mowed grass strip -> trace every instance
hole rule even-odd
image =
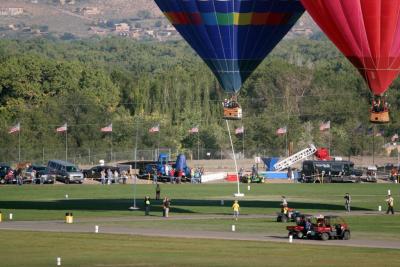
[[[0,249],[1,266],[14,267],[26,266],[33,267],[56,266],[56,258],[61,257],[63,266],[77,267],[122,266],[250,266],[363,266],[400,266],[400,251],[387,249],[313,246],[297,244],[288,244],[261,242],[188,239],[143,237],[135,236],[95,234],[59,233],[0,231],[3,240],[7,240],[7,244]]]
[[[140,229],[158,229],[178,231],[206,231],[231,232],[231,225],[234,224],[237,232],[244,233],[257,233],[274,236],[287,236],[286,226],[295,224],[294,222],[282,223],[276,222],[275,218],[259,218],[251,219],[241,218],[237,221],[230,219],[206,219],[174,220],[173,212],[170,218],[164,220],[142,221],[120,222],[116,221],[112,222],[95,222],[103,226],[107,226]],[[351,228],[352,238],[374,240],[400,240],[400,220],[399,216],[384,215],[352,216],[343,216]],[[83,224],[94,224],[93,222]]]
[[[133,185],[113,185],[109,186],[93,185],[33,185],[11,186],[0,186],[0,210],[3,214],[14,213],[14,220],[38,220],[63,219],[65,212],[72,212],[80,218],[89,217],[110,217],[129,216],[133,215],[127,208],[133,204]],[[385,197],[389,188],[397,201],[400,190],[400,185],[396,184],[251,184],[251,191],[247,191],[247,185],[241,185],[241,191],[245,192],[245,197],[240,202],[243,214],[273,214],[279,210],[280,199],[282,195],[286,196],[289,202],[289,206],[300,210],[305,213],[314,213],[330,211],[343,211],[344,193],[349,192],[352,196],[352,210],[377,210],[379,205],[385,210]],[[172,199],[172,208],[174,213],[185,214],[230,214],[233,194],[237,189],[235,184],[202,184],[198,185],[184,184],[177,185],[161,184],[161,196],[167,196]],[[155,196],[155,185],[137,185],[137,205],[142,208],[144,195]],[[161,213],[161,201],[152,200],[153,210]],[[221,207],[220,200],[225,199],[225,205]],[[142,217],[143,213],[139,212],[134,214]],[[68,200],[64,196],[68,194]]]

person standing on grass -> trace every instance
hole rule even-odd
[[[119,183],[119,174],[117,168],[114,172],[113,176],[114,174],[114,177],[115,183]]]
[[[100,173],[101,177],[101,184],[104,185],[106,184],[106,174],[104,169],[102,169]]]
[[[394,200],[392,196],[390,195],[388,195],[388,198],[386,200],[388,207],[386,214],[389,214],[390,211],[393,216],[394,212]]]
[[[170,201],[166,196],[163,201],[163,207],[164,213],[163,211],[163,216],[167,218],[169,217]]]
[[[239,206],[238,200],[235,200],[233,206],[232,205],[233,210],[233,214],[236,221],[238,220],[239,212],[240,208],[240,204]]]
[[[350,197],[349,193],[346,193],[344,197],[345,201],[345,208],[347,212],[350,212],[351,210],[351,195]]]
[[[151,205],[150,201],[150,197],[148,196],[146,196],[144,200],[145,210],[145,215],[148,216],[150,211],[150,203]]]
[[[109,169],[107,171],[107,181],[108,185],[111,185],[112,181],[113,175],[112,171]]]
[[[284,196],[282,196],[281,202],[282,200],[281,205],[283,208],[288,207],[288,203],[286,197]]]

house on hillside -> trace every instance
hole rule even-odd
[[[103,28],[97,27],[90,27],[89,30],[89,34],[93,34],[101,36],[106,36],[109,32],[109,31]]]
[[[115,32],[120,33],[129,33],[130,29],[130,26],[126,23],[121,23],[113,25],[115,26]]]
[[[16,16],[20,15],[24,13],[24,9],[23,8],[15,7],[11,7],[9,8],[0,8],[0,16]]]
[[[83,7],[85,8],[81,9],[81,13],[85,16],[95,15],[99,15],[101,13],[99,8],[97,7]]]
[[[59,0],[60,4],[63,5],[67,4],[72,5],[73,5],[75,4],[75,0]]]

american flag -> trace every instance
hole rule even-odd
[[[276,134],[278,135],[282,135],[287,133],[287,126],[279,128],[276,130]]]
[[[399,137],[397,133],[395,134],[391,137],[391,141],[394,142],[397,140],[398,140]]]
[[[66,123],[60,127],[56,128],[56,132],[66,132],[67,130],[67,123]]]
[[[319,130],[322,131],[330,129],[330,121],[326,121],[328,122],[324,122],[320,124]]]
[[[193,127],[187,131],[192,134],[194,133],[198,133],[199,131],[199,130],[198,126],[194,127]]]
[[[20,130],[20,123],[17,123],[17,124],[13,126],[10,128],[8,133],[12,134],[13,133],[19,132]]]
[[[241,134],[245,133],[244,132],[244,127],[243,126],[235,129],[235,133],[236,135]]]
[[[112,124],[111,122],[111,124],[105,127],[101,128],[101,132],[112,132],[113,131]]]
[[[149,130],[150,134],[151,133],[159,132],[160,128],[159,129],[159,125],[154,125],[156,126],[151,127]]]

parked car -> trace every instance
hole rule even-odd
[[[53,176],[47,168],[45,168],[45,170],[40,173],[40,177],[37,177],[35,182],[33,183],[40,184],[54,184],[56,179],[54,175]]]
[[[51,160],[48,162],[47,169],[49,175],[53,176],[57,180],[63,182],[67,184],[72,183],[83,183],[84,177],[82,172],[73,164],[69,162],[58,160]]]
[[[335,161],[333,160],[329,161],[311,160],[307,160],[303,162],[302,169],[302,182],[310,183],[331,182],[333,183],[338,182],[359,182],[361,177],[363,173],[362,170],[356,169],[354,167],[354,163],[350,161]]]
[[[40,182],[39,178],[42,176],[46,169],[46,166],[42,165],[32,164],[25,170],[24,174],[23,179],[26,184],[27,182],[34,183],[40,183]],[[32,181],[32,176],[34,170],[36,172],[34,181],[33,179]]]
[[[376,183],[377,181],[377,168],[378,167],[370,165],[372,166],[368,166],[366,170],[366,175],[362,177],[361,178],[361,182],[369,182]]]
[[[16,182],[15,177],[13,174],[12,169],[10,166],[4,163],[0,163],[0,184],[12,183]],[[12,173],[12,176],[9,174]]]
[[[296,238],[319,239],[325,241],[329,239],[336,239],[349,240],[351,236],[350,233],[350,229],[348,225],[342,217],[338,216],[316,216],[318,217],[307,218],[302,220],[297,221],[295,226],[287,226],[287,229],[290,235]],[[311,225],[310,229],[306,229],[306,221],[310,219]]]

